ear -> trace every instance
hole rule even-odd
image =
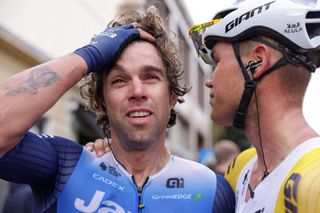
[[[271,63],[272,55],[268,46],[264,44],[259,43],[254,49],[253,51],[253,55],[254,59],[261,62],[260,66],[258,66],[253,74],[254,79],[255,78],[259,78],[264,72],[266,72],[271,65]]]

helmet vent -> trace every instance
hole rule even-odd
[[[308,12],[306,16],[307,19],[320,19],[320,11],[310,11],[312,12]]]
[[[306,24],[307,33],[308,33],[310,39],[314,38],[318,36],[320,36],[320,12],[318,11],[311,11],[313,12],[308,12],[306,16],[307,19]]]

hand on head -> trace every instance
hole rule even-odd
[[[94,72],[100,71],[104,68],[111,68],[119,56],[128,44],[134,40],[142,39],[150,42],[154,42],[154,38],[148,33],[139,28],[139,23],[133,23],[117,27],[109,27],[105,30],[99,34],[94,37],[89,44],[74,51],[74,53],[80,56],[85,60],[88,67],[87,74]]]

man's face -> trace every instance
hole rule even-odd
[[[169,94],[168,80],[167,79],[163,62],[156,49],[153,45],[147,42],[137,42],[130,45],[125,49],[112,69],[105,79],[104,90],[104,97],[113,141],[118,140],[125,149],[136,150],[145,149],[159,140],[164,142],[166,127],[169,119],[170,109],[174,106],[176,101],[174,97]]]
[[[213,47],[212,52],[213,59],[216,64],[214,71],[210,77],[206,82],[206,86],[211,89],[210,96],[210,104],[212,108],[211,119],[215,122],[219,124],[228,125],[232,125],[234,115],[239,104],[240,100],[244,87],[244,80],[237,61],[234,54],[231,44],[227,43],[219,42]]]

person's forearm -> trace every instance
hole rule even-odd
[[[71,54],[66,56],[59,58],[21,72],[11,77],[1,84],[0,89],[0,156],[16,145],[20,140],[26,131],[48,110],[54,105],[63,94],[78,82],[80,81],[87,71],[87,66],[82,58],[75,54]]]
[[[135,29],[133,23],[116,28],[108,28],[104,31],[93,38],[89,44],[77,49],[71,54],[48,62],[24,71],[13,76],[0,85],[0,157],[16,145],[20,140],[28,129],[48,110],[53,106],[64,93],[81,80],[83,76],[92,72],[101,72],[106,69],[110,69],[125,46],[134,40],[142,38],[152,42],[153,38],[151,35],[139,29]]]

